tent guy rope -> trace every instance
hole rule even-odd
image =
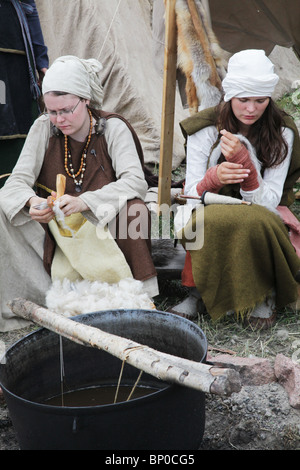
[[[97,59],[99,60],[109,35],[114,22],[117,14],[119,10],[122,0],[119,0],[119,1],[114,14],[107,32],[103,43],[98,56]]]

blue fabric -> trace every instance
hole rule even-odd
[[[18,17],[21,28],[23,38],[25,46],[25,50],[28,64],[28,68],[30,79],[30,88],[33,98],[36,99],[40,96],[41,93],[38,84],[36,74],[36,65],[33,47],[28,23],[26,14],[21,4],[18,0],[10,0],[15,9]],[[30,14],[34,13],[31,10]],[[27,5],[33,7],[33,6],[34,5]]]
[[[33,47],[35,60],[37,69],[38,70],[49,67],[48,50],[44,43],[44,40],[41,27],[38,13],[36,5],[34,0],[26,0],[26,2],[21,2],[22,7],[25,12],[30,32],[31,39]]]
[[[40,93],[38,83],[37,71],[49,66],[47,51],[44,41],[35,1],[31,0],[26,0],[22,2],[15,0],[0,0],[0,81],[5,84],[5,100],[0,106],[0,139],[11,139],[26,136],[30,127],[40,111],[38,107]],[[0,148],[0,163],[3,162],[3,152]]]

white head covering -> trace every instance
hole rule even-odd
[[[225,93],[224,100],[229,101],[234,97],[258,97],[271,96],[279,79],[279,78],[274,72],[274,65],[266,56],[264,50],[256,50],[252,49],[242,51],[235,54],[229,59],[228,66],[228,72],[222,83],[223,88]]]
[[[69,93],[85,99],[89,99],[91,107],[97,109],[101,108],[103,101],[103,88],[99,77],[99,73],[103,68],[101,63],[95,59],[80,59],[74,56],[64,56],[56,59],[47,71],[43,80],[42,88],[43,94],[53,91]]]

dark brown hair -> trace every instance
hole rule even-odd
[[[270,97],[269,104],[260,119],[253,124],[247,137],[256,150],[257,157],[262,164],[262,170],[278,165],[283,162],[287,155],[288,147],[286,142],[283,137],[282,132],[284,125],[284,116],[287,114],[279,108]],[[239,122],[232,111],[231,102],[223,102],[219,105],[217,123],[218,130],[225,129],[234,134],[239,133]]]

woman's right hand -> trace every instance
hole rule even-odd
[[[225,161],[218,165],[217,174],[220,181],[223,185],[241,183],[248,177],[250,170],[243,168],[243,165],[226,161]]]
[[[26,205],[29,207],[29,213],[32,219],[40,223],[44,223],[46,224],[50,222],[54,217],[55,215],[53,211],[49,206],[44,209],[40,209],[35,207],[42,203],[47,203],[47,199],[42,198],[37,196],[33,196],[35,197],[30,198]]]

